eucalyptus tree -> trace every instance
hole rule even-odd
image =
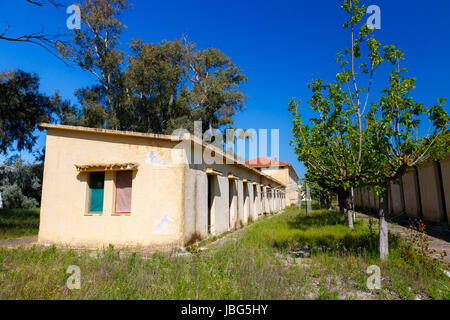
[[[219,128],[225,128],[231,126],[233,122],[232,117],[238,112],[244,110],[246,98],[241,88],[241,84],[247,80],[242,72],[225,53],[216,48],[200,49],[192,42],[184,38],[172,41],[165,41],[156,44],[146,43],[139,39],[133,41],[131,47],[133,55],[129,57],[128,67],[124,71],[124,85],[126,90],[125,107],[126,116],[121,118],[129,129],[141,131],[149,131],[157,133],[172,133],[174,129],[183,128],[193,132],[194,128],[194,121],[202,121],[203,131],[207,131],[210,127]]]
[[[121,127],[118,115],[122,107],[120,99],[122,95],[122,66],[125,60],[125,54],[120,48],[120,36],[126,27],[120,20],[121,13],[129,7],[128,0],[84,0],[79,3],[81,15],[82,27],[75,30],[71,41],[59,44],[58,49],[63,58],[77,65],[92,75],[98,81],[95,85],[77,90],[76,95],[82,106],[83,124],[89,126],[120,129]]]

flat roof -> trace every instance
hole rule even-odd
[[[94,128],[77,126],[63,125],[44,123],[40,123],[39,127],[46,129],[81,132],[103,135],[124,136],[164,140],[178,142],[185,140],[189,140],[194,143],[211,148],[217,153],[227,159],[233,161],[233,164],[243,167],[248,170],[257,174],[282,186],[286,186],[285,184],[270,176],[250,166],[213,145],[212,144],[208,144],[201,139],[191,134],[185,134],[184,136],[168,135],[127,131],[123,131],[107,129]]]
[[[296,181],[300,180],[296,172],[291,163],[286,162],[273,159],[266,157],[259,157],[257,158],[245,161],[245,163],[255,168],[270,168],[285,167],[289,167],[296,177],[297,179]]]

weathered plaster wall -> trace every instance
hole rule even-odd
[[[450,221],[450,156],[446,159],[441,161],[441,167],[443,186],[444,190],[446,207],[447,221]]]
[[[413,217],[421,217],[427,220],[447,223],[450,219],[449,207],[450,195],[450,154],[437,162],[431,161],[422,165],[417,168],[411,168],[400,178],[401,184],[391,184],[390,195],[390,210],[397,214],[403,212]],[[373,192],[369,191],[371,195],[369,201],[365,200],[367,188],[363,187],[357,191],[361,193],[359,207],[366,208],[366,203],[369,202],[368,207],[373,208],[375,199],[372,199]],[[377,197],[376,201],[380,201]]]
[[[261,185],[270,185],[272,189],[282,187],[279,183],[263,175],[251,168],[235,164],[209,165],[205,163],[192,165],[185,161],[174,161],[173,157],[184,160],[193,153],[191,141],[181,147],[179,142],[153,137],[79,130],[64,130],[48,128],[47,147],[45,164],[39,241],[74,247],[84,247],[101,248],[112,244],[118,247],[168,248],[185,245],[212,235],[219,235],[247,224],[251,215],[255,220],[262,212]],[[115,192],[115,173],[107,171],[105,177],[104,202],[104,211],[100,214],[88,214],[86,209],[88,204],[88,173],[77,173],[75,164],[139,163],[133,178],[132,205],[132,213],[118,215],[113,212]],[[266,200],[266,210],[269,211],[269,202],[274,212],[274,206],[281,210],[281,199],[278,194],[276,205],[274,196]],[[253,189],[256,183],[256,195]]]
[[[440,212],[439,189],[436,169],[433,162],[431,162],[420,167],[418,171],[419,175],[419,179],[421,195],[422,207],[423,213],[425,218],[430,220],[439,221],[441,216]]]
[[[410,215],[415,217],[419,217],[419,203],[417,186],[415,174],[415,170],[410,170],[402,177],[403,183],[403,187],[405,202],[405,211]]]
[[[84,132],[72,132],[49,129],[47,135],[39,239],[40,243],[54,243],[76,247],[104,247],[110,244],[122,247],[134,246],[151,247],[177,246],[183,244],[184,178],[184,167],[171,163],[171,155],[173,144],[169,141],[156,140],[133,137],[101,135]],[[75,164],[110,163],[127,163],[138,162],[139,167],[133,178],[132,203],[132,211],[130,215],[114,215],[114,172],[107,172],[105,178],[104,201],[104,210],[102,214],[87,214],[88,185],[86,173],[78,173]]]

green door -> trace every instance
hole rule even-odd
[[[103,212],[103,206],[104,188],[104,184],[105,172],[94,172],[90,174],[89,184],[90,190],[90,205],[89,212],[94,213],[99,213]]]

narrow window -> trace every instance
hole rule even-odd
[[[132,171],[117,171],[116,174],[116,194],[115,213],[131,213],[131,209],[132,187]]]
[[[104,184],[105,172],[91,172],[89,178],[90,199],[89,212],[92,213],[102,213],[103,211]]]

